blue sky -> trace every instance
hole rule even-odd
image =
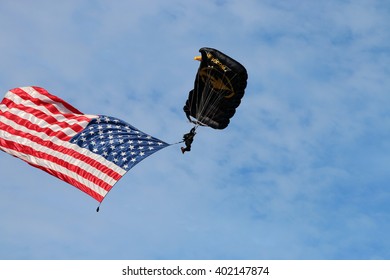
[[[13,87],[37,85],[64,99],[83,112],[115,116],[154,136],[171,143],[177,142],[191,127],[181,110],[193,83],[198,64],[193,58],[201,47],[212,47],[227,53],[245,65],[249,76],[246,94],[228,128],[221,131],[205,128],[199,129],[191,152],[183,156],[178,146],[168,147],[145,160],[124,176],[110,193],[97,214],[97,202],[71,186],[4,153],[0,153],[0,259],[390,259],[390,253],[390,141],[390,20],[390,5],[388,1],[365,0],[295,1],[262,0],[170,1],[39,1],[16,0],[0,2],[0,88],[4,93]]]

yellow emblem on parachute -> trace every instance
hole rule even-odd
[[[222,74],[222,77],[220,72],[214,68],[210,67],[206,67],[199,70],[199,73],[198,73],[202,80],[205,84],[210,84],[213,89],[220,91],[224,91],[224,96],[225,98],[229,98],[233,97],[235,93],[232,85],[230,80],[227,76]]]

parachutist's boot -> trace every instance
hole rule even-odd
[[[187,146],[188,147],[183,148],[185,147],[181,147],[181,150],[183,154],[187,151],[187,152],[191,151],[191,147]]]

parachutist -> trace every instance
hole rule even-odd
[[[191,129],[190,132],[183,135],[183,140],[186,146],[187,147],[181,147],[181,150],[183,154],[187,151],[191,151],[191,145],[194,139],[195,133],[196,135],[195,129],[196,129],[195,127]]]

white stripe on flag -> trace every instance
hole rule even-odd
[[[112,186],[117,181],[106,174],[97,169],[86,162],[78,159],[69,154],[63,153],[57,151],[46,147],[38,143],[22,137],[13,135],[11,140],[7,140],[18,144],[22,144],[29,147],[36,152],[42,152],[48,154],[64,161],[67,163],[78,166],[87,172],[96,177],[100,180]],[[83,149],[78,146],[74,144],[70,144],[77,147],[72,147],[75,151],[78,149]],[[18,153],[18,151],[15,152]]]
[[[19,105],[23,105],[27,107],[29,107],[46,115],[54,118],[59,122],[65,123],[68,125],[79,124],[79,125],[84,127],[88,125],[89,121],[85,120],[81,121],[78,121],[74,119],[69,119],[64,116],[65,115],[59,114],[54,114],[47,109],[44,105],[39,106],[32,102],[31,101],[22,99],[20,96],[16,95],[11,92],[12,96],[6,96],[5,99],[8,99],[12,101],[16,104]],[[10,110],[14,109],[13,113],[15,113],[15,110],[25,113],[25,112],[20,110],[16,108],[10,108]],[[49,124],[45,122],[45,126],[54,126],[53,124]],[[62,128],[57,125],[56,124],[56,129],[61,130]],[[33,116],[34,121],[38,118],[35,116],[31,115],[29,116]],[[77,115],[73,113],[71,113],[72,115],[76,117]],[[92,117],[96,118],[99,116],[94,116]],[[83,116],[87,117],[85,115],[81,115],[79,116]],[[42,119],[38,119],[38,120],[43,121]],[[38,122],[34,122],[34,123],[39,124]],[[75,134],[77,133],[76,131]]]
[[[49,129],[53,131],[54,132],[61,132],[65,134],[70,138],[76,135],[78,133],[69,127],[63,128],[61,127],[57,124],[51,124],[42,119],[40,119],[33,115],[15,108],[12,108],[7,110],[8,112],[14,114],[12,115],[17,115],[18,118],[28,121],[38,126],[43,129]],[[81,127],[85,128],[88,124],[90,122],[87,122],[83,121],[78,123]]]
[[[60,103],[51,99],[47,96],[42,94],[36,90],[32,87],[22,87],[19,89],[21,89],[32,97],[35,98],[36,98],[44,102],[49,103],[53,105],[61,112],[62,112],[65,114],[74,114],[76,113],[69,110],[64,106]]]
[[[49,141],[58,145],[72,150],[83,155],[101,163],[101,164],[114,171],[122,176],[127,172],[120,167],[105,159],[104,157],[94,153],[87,149],[85,149],[69,142],[60,140],[56,137],[51,137],[42,132],[39,132],[29,129],[1,116],[0,117],[0,121],[10,126],[16,130],[20,131],[24,133],[28,133],[37,137],[44,141]],[[13,136],[3,138],[8,139],[14,142],[21,143],[26,143],[26,141],[30,141],[30,139],[8,133]],[[20,141],[13,141],[13,137],[19,137]],[[30,144],[33,148],[35,144]],[[84,162],[83,164],[88,164]]]

